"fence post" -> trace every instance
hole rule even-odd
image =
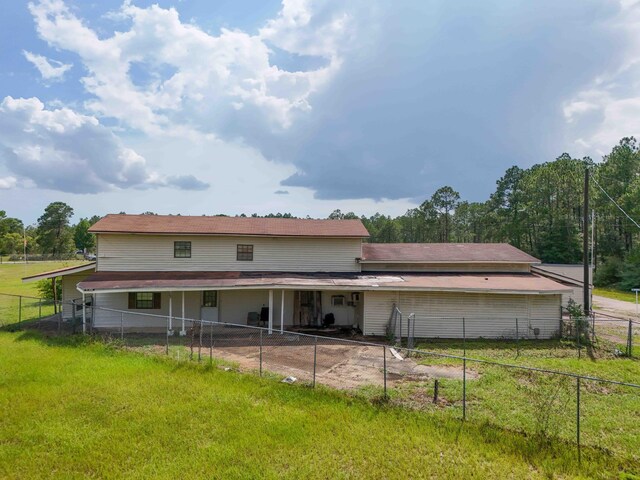
[[[166,355],[169,355],[169,317],[167,317],[166,324],[166,340],[165,351]]]
[[[76,315],[75,304],[74,306],[73,304],[74,308],[72,308],[72,334],[75,334],[76,332],[76,324],[77,320]]]
[[[313,386],[315,389],[316,381],[317,359],[317,341],[318,337],[316,335],[314,338],[314,353],[313,374]]]
[[[199,336],[199,343],[198,358],[198,362],[201,362],[201,358],[202,342],[202,335],[203,323],[201,319],[200,323]]]
[[[628,325],[628,329],[627,348],[627,356],[631,358],[632,356],[633,338],[632,321],[630,318]]]
[[[40,321],[42,317],[41,311],[42,309],[42,298],[39,298],[39,303],[38,301],[39,309],[39,315],[38,313],[39,321]]]
[[[213,354],[213,322],[211,322],[210,327],[211,325],[210,334],[210,361],[212,364]]]
[[[463,357],[466,357],[466,324],[465,317],[462,318],[463,334]]]
[[[520,353],[519,342],[519,331],[518,318],[515,319],[516,327],[516,344],[517,356],[518,358]]]
[[[259,361],[260,363],[259,368],[260,376],[262,376],[262,367],[263,347],[263,331],[261,327],[260,332],[260,342],[259,357]]]
[[[22,318],[22,296],[19,296],[19,315],[18,322],[19,326],[21,326]]]
[[[580,318],[582,317],[576,317],[575,325],[576,333],[576,345],[578,352],[578,356],[579,360],[581,358],[580,339]]]
[[[580,378],[579,375],[576,379],[576,435],[578,454],[578,460],[580,464],[581,458],[581,454],[580,431]]]
[[[383,345],[383,373],[384,393],[384,397],[387,398],[387,372],[386,351],[386,346]]]
[[[463,359],[463,421],[466,421],[466,353]]]
[[[124,339],[123,322],[123,318],[124,312],[121,312],[120,326],[121,340],[122,342]]]
[[[192,321],[191,330],[190,349],[190,361],[194,360],[193,359],[194,340],[195,332],[194,325]],[[183,318],[183,323],[184,321],[184,316]]]

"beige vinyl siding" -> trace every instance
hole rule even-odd
[[[268,307],[269,303],[269,297],[268,290],[230,290],[219,292],[219,320],[223,322],[239,324],[247,324],[247,317],[249,312],[256,312],[259,314],[263,306]],[[281,290],[276,290],[273,295],[274,311],[273,319],[275,325],[280,325],[280,316]],[[287,299],[287,295],[285,295],[285,300]]]
[[[194,236],[131,235],[110,234],[98,234],[98,270],[103,271],[296,271],[317,271],[346,272],[359,271],[360,265],[354,260],[361,255],[361,239],[317,238]],[[237,244],[254,244],[254,261],[236,261],[236,248]],[[191,258],[174,258],[174,241],[192,241]]]
[[[364,324],[363,333],[366,335],[373,335],[382,336],[386,335],[386,328],[389,321],[392,309],[394,303],[398,304],[399,296],[399,292],[385,291],[366,291],[363,296],[364,302]]]
[[[571,292],[562,295],[562,303],[563,307],[568,307],[570,300],[572,300],[581,306],[584,302],[583,293],[583,288],[575,286],[568,286],[573,289]]]
[[[128,293],[104,293],[96,294],[95,306],[117,310],[124,310],[123,327],[129,330],[155,328],[162,330],[166,327],[166,318],[169,314],[169,292],[161,292],[161,309],[128,310]],[[218,291],[218,319],[222,322],[246,325],[249,311],[260,313],[262,307],[269,307],[269,290],[263,289],[256,290],[244,289],[242,290],[226,290]],[[362,302],[355,306],[331,306],[332,295],[344,295],[348,302],[351,297],[351,291],[322,291],[322,314],[332,313],[335,315],[336,325],[362,324],[361,320],[363,315]],[[121,313],[95,308],[95,324],[96,328],[120,329]],[[201,292],[197,291],[185,292],[185,317],[189,319],[200,319]],[[294,290],[284,290],[284,326],[294,325],[293,312]],[[179,330],[181,323],[181,292],[171,292],[173,303],[172,313],[174,330]],[[273,289],[273,327],[279,329],[282,297],[282,290]],[[163,316],[159,318],[144,315],[144,313]]]
[[[165,330],[169,313],[169,298],[171,294],[172,303],[173,329],[177,331],[181,329],[182,292],[161,292],[161,309],[128,309],[128,293],[104,293],[96,294],[96,305],[100,307],[126,311],[123,318],[124,328],[131,330],[153,328]],[[260,312],[262,306],[268,306],[268,290],[228,290],[218,292],[218,319],[222,322],[241,324],[246,324],[248,312]],[[95,314],[95,324],[96,328],[115,329],[120,329],[121,313],[97,308]],[[185,319],[201,319],[201,309],[202,291],[186,291],[185,296]],[[285,325],[291,325],[293,313],[293,290],[285,291]],[[279,327],[280,323],[281,295],[281,290],[274,290],[274,313],[273,317],[274,327]],[[143,314],[162,315],[161,319]],[[186,325],[191,325],[187,320]]]
[[[475,293],[431,292],[365,292],[365,334],[374,335],[385,335],[392,307],[394,302],[403,313],[405,325],[402,330],[406,335],[406,319],[411,312],[416,314],[415,336],[426,338],[461,338],[463,334],[462,318],[464,317],[467,338],[483,337],[488,338],[516,337],[516,327],[521,337],[536,338],[547,338],[556,334],[559,327],[559,317],[560,295],[518,295]]]
[[[182,305],[182,292],[161,292],[161,309],[128,309],[128,293],[100,293],[94,295],[94,304],[96,308],[94,314],[94,324],[95,328],[114,329],[120,329],[121,313],[103,310],[99,307],[127,311],[122,318],[125,329],[131,330],[146,329],[152,328],[158,330],[165,331],[169,312],[169,297],[172,297],[173,330],[179,331],[181,327]],[[184,292],[185,300],[185,319],[200,319],[201,292],[197,291]],[[148,315],[137,315],[144,314],[162,315],[162,319]],[[185,322],[188,327],[190,322]]]
[[[423,264],[406,262],[408,263],[362,263],[361,268],[363,272],[368,271],[384,271],[407,272],[527,272],[531,269],[529,264],[507,263],[450,263],[452,264],[443,263]]]
[[[63,303],[62,312],[63,318],[68,319],[73,317],[73,308],[69,301],[78,300],[78,304],[80,304],[82,299],[82,294],[77,290],[76,285],[94,272],[92,271],[88,271],[70,275],[66,275],[62,277],[62,299]],[[82,315],[79,310],[77,314]]]

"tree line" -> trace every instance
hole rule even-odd
[[[74,212],[72,207],[63,202],[53,202],[47,206],[35,225],[25,225],[22,220],[7,216],[6,211],[0,209],[0,255],[7,256],[12,260],[22,259],[25,252],[32,259],[64,259],[73,257],[76,253],[92,253],[95,247],[95,236],[87,230],[102,217],[96,215],[89,218],[82,218],[72,226],[71,221]]]
[[[640,220],[640,149],[634,137],[623,138],[598,164],[588,158],[576,159],[565,153],[554,160],[524,169],[513,165],[497,180],[495,190],[485,201],[473,202],[462,199],[459,193],[449,186],[439,188],[421,204],[396,217],[378,213],[369,217],[336,210],[329,215],[329,219],[361,218],[370,233],[370,241],[383,243],[404,242],[428,243],[433,242],[507,242],[548,263],[578,263],[582,262],[583,192],[584,170],[588,168],[591,176],[590,195],[595,221],[593,236],[593,259],[596,270],[595,283],[602,286],[613,286],[625,289],[640,286],[640,228],[623,213]],[[62,202],[54,202],[47,207],[35,226],[24,226],[21,220],[7,217],[5,212],[0,211],[0,253],[7,255],[21,255],[25,234],[28,253],[56,257],[67,255],[77,250],[92,252],[96,241],[87,229],[101,217],[82,218],[74,226],[70,223],[74,209]],[[294,218],[290,213],[274,213],[265,217]]]

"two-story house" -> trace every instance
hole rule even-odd
[[[97,259],[95,264],[33,277],[63,275],[64,300],[81,297],[92,299],[94,328],[114,329],[121,327],[122,311],[155,314],[142,316],[126,315],[126,329],[169,329],[173,335],[184,334],[191,318],[241,324],[262,322],[274,329],[320,324],[333,318],[336,325],[357,326],[365,335],[384,335],[394,305],[404,312],[416,314],[416,337],[460,337],[459,324],[446,319],[465,317],[477,320],[466,335],[481,337],[510,336],[514,318],[518,318],[523,326],[533,319],[538,323],[537,337],[547,337],[557,333],[561,309],[561,295],[568,287],[531,272],[531,268],[538,260],[507,244],[366,244],[369,234],[360,220],[326,220],[234,217],[130,215],[107,215],[90,229],[97,236]],[[72,308],[66,308],[63,315],[69,316]]]

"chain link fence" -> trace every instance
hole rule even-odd
[[[39,322],[39,326],[42,327],[42,322],[47,321],[50,323],[54,321],[57,328],[59,321],[57,313],[61,311],[62,307],[62,303],[47,299],[29,296],[8,294],[0,293],[0,327],[12,327],[19,328]]]
[[[438,344],[446,344],[448,350],[458,347],[458,353],[462,353],[467,342],[477,348],[485,344],[488,350],[499,359],[509,355],[517,358],[523,355],[535,357],[537,352],[543,349],[555,348],[558,356],[571,356],[592,358],[601,357],[637,357],[640,338],[640,322],[633,320],[595,315],[577,318],[530,318],[481,316],[471,317],[418,316],[413,313],[406,315],[394,306],[387,329],[387,337],[395,344],[412,348],[417,344],[424,348],[438,348]],[[572,344],[574,350],[566,348]]]
[[[126,348],[150,354],[165,355],[181,362],[206,362],[223,369],[250,372],[279,381],[340,389],[372,400],[424,411],[441,418],[459,418],[519,432],[543,442],[557,440],[576,443],[579,455],[583,446],[611,450],[630,456],[634,462],[640,462],[637,446],[640,442],[640,384],[509,363],[508,359],[470,358],[466,350],[475,340],[467,338],[482,319],[406,317],[394,344],[383,338],[362,341],[319,333],[315,335],[266,328],[110,309],[85,305],[84,331]],[[498,321],[502,339],[507,339],[509,355],[535,349],[536,338],[553,334],[548,328],[549,319],[519,321],[515,319]],[[11,325],[38,326],[54,308],[29,297],[12,298],[1,296],[4,319],[14,319]],[[421,322],[459,329],[458,350],[449,344],[446,352],[438,349],[439,339],[423,340],[418,337]],[[598,319],[592,319],[589,328],[596,338],[606,336],[609,327],[621,330],[623,325],[601,325]],[[82,331],[82,305],[73,304],[71,312],[76,331]],[[94,311],[101,311],[101,319],[108,319],[106,328],[94,329],[91,321]],[[564,327],[557,318],[556,341]],[[631,338],[639,333],[631,323]],[[48,318],[59,319],[60,314]]]

